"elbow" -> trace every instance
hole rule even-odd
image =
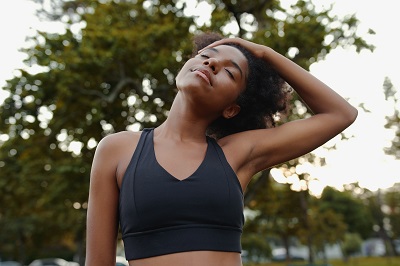
[[[352,107],[352,111],[350,115],[351,123],[353,123],[356,119],[358,115],[358,109],[354,107]]]
[[[346,124],[346,128],[347,127],[354,123],[358,115],[358,109],[352,106],[349,108],[348,112],[346,112],[344,120]]]

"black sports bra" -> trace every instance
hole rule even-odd
[[[244,222],[243,209],[243,192],[236,175],[226,160],[222,150],[214,139],[207,137],[208,146],[204,160],[195,172],[185,180],[179,180],[167,172],[157,161],[155,156],[153,138],[154,129],[144,129],[141,135],[135,151],[123,178],[119,199],[119,217],[126,258],[128,260],[138,259],[180,252],[202,250],[236,252],[241,252],[240,239]],[[181,162],[177,162],[177,168]]]

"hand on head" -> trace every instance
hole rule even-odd
[[[235,37],[237,38],[226,38],[216,41],[209,45],[198,51],[198,53],[200,53],[207,49],[220,45],[228,44],[229,43],[233,43],[241,46],[246,49],[250,52],[255,56],[260,58],[264,58],[264,53],[267,47],[263,45],[257,44],[253,42],[245,40],[241,38]]]

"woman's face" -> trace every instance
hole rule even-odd
[[[248,63],[246,57],[237,48],[226,45],[222,45],[207,49],[187,61],[179,73],[176,78],[176,84],[179,91],[191,96],[190,99],[213,112],[221,112],[226,108],[234,104],[240,93],[244,90],[247,78],[248,68]]]

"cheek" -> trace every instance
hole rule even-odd
[[[224,108],[231,105],[232,104],[236,103],[239,94],[238,90],[237,90],[233,88],[228,88],[230,89],[226,89],[225,92],[218,95],[218,100],[221,104],[223,108]]]
[[[233,87],[232,86],[230,93],[232,101],[234,101],[235,102],[239,96],[244,90],[243,86],[241,85],[237,85]]]
[[[181,69],[175,77],[175,84],[177,87],[182,86],[182,85],[184,78],[184,69]]]
[[[180,69],[175,77],[175,82],[176,84],[179,80],[181,75],[181,71]]]
[[[176,85],[181,84],[184,79],[185,79],[185,74],[186,76],[189,72],[190,74],[190,67],[186,64],[180,69],[175,77],[175,81]]]

